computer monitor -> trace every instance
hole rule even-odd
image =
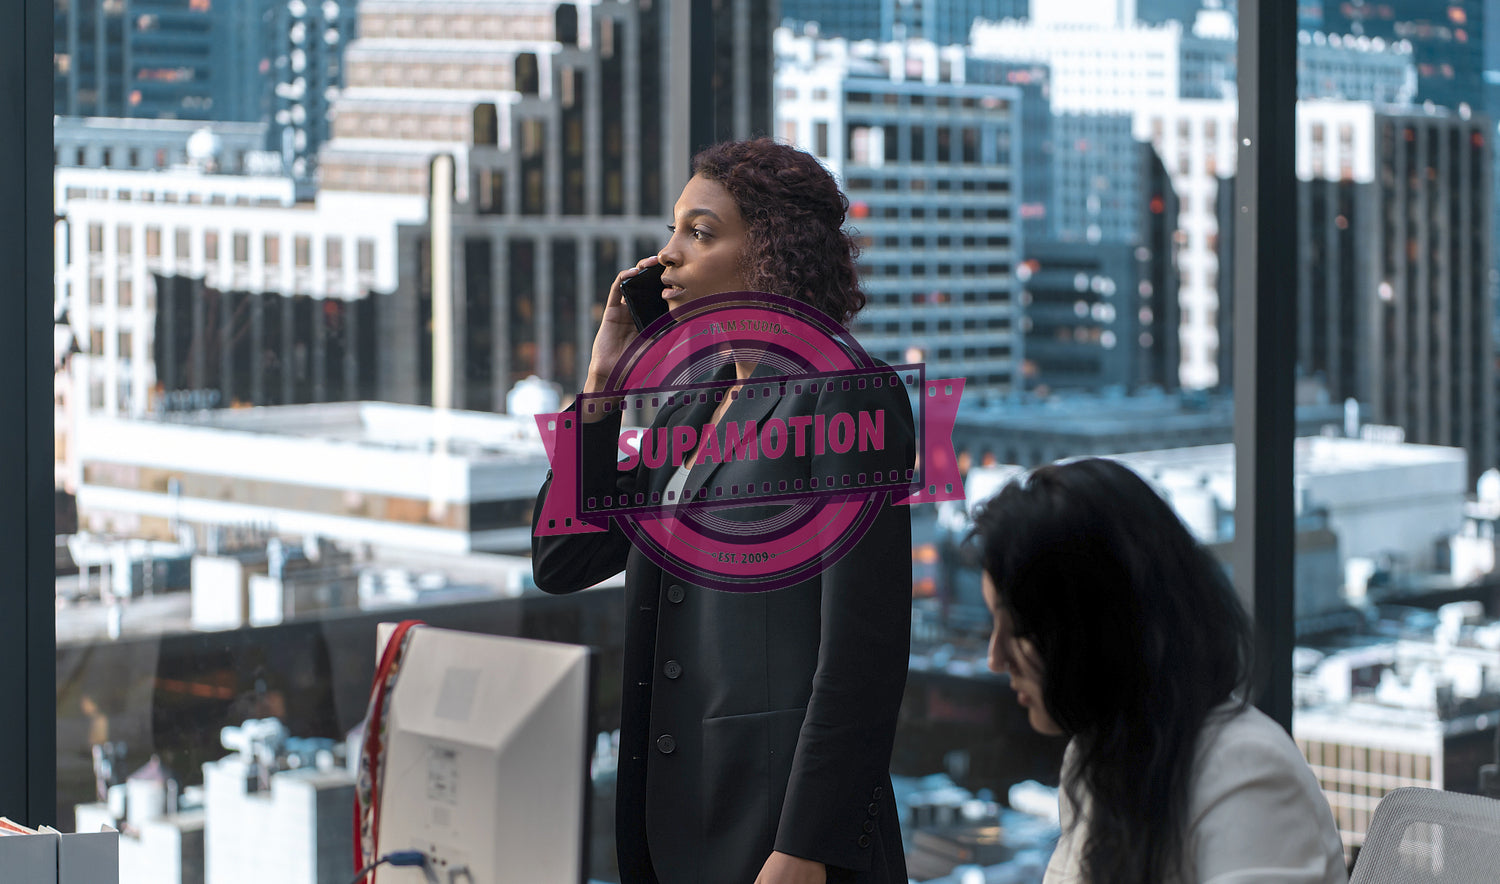
[[[376,884],[580,884],[587,880],[587,816],[592,735],[589,731],[595,657],[588,647],[472,633],[421,626],[414,628],[390,697],[379,827],[379,853],[415,849],[429,854],[428,876],[421,869],[380,867]],[[393,627],[381,624],[378,643],[383,647]]]

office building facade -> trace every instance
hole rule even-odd
[[[1028,13],[1028,0],[780,0],[782,20],[795,28],[806,23],[816,23],[818,37],[856,40],[888,41],[906,39],[924,39],[940,45],[963,44],[968,42],[971,28],[976,19],[996,20],[1025,18]]]
[[[504,411],[507,391],[533,374],[573,391],[581,387],[607,289],[618,271],[662,247],[671,206],[687,176],[686,138],[676,143],[669,133],[687,131],[688,106],[670,101],[673,61],[661,48],[671,42],[670,4],[477,2],[438,9],[414,0],[393,0],[361,7],[358,38],[346,54],[346,87],[335,102],[333,138],[319,154],[324,191],[376,191],[428,196],[433,156],[452,155],[455,171],[450,294],[459,335],[439,343],[454,365],[454,406]],[[714,138],[744,137],[770,131],[771,24],[765,5],[736,0],[714,12],[715,57]],[[433,266],[430,229],[425,221],[402,226],[399,244],[401,268],[385,338],[391,345],[392,396],[399,402],[431,402]],[[470,35],[461,45],[443,38],[454,32]]]
[[[1387,42],[1404,41],[1410,44],[1417,77],[1416,100],[1456,110],[1464,104],[1477,111],[1483,107],[1483,85],[1486,0],[1458,0],[1437,4],[1415,0],[1353,0],[1349,2],[1322,1],[1321,30],[1329,33],[1379,38]]]
[[[384,344],[377,353],[371,333],[379,333],[378,306],[358,302],[394,291],[398,275],[395,248],[398,223],[420,220],[423,206],[410,198],[349,195],[313,204],[296,203],[296,183],[289,178],[212,174],[193,167],[168,171],[61,168],[54,173],[57,222],[55,305],[79,351],[60,365],[59,425],[70,435],[86,435],[93,418],[141,417],[181,409],[321,401],[388,394],[370,385],[383,382]],[[79,473],[76,444],[59,439],[57,469],[62,487],[76,487]]]
[[[1018,216],[1021,158],[1021,89],[1015,85],[969,81],[964,48],[917,41],[864,44],[799,36],[786,29],[777,31],[777,134],[815,154],[840,179],[851,202],[850,222],[859,232],[861,281],[871,301],[852,327],[867,351],[888,362],[924,361],[933,376],[965,376],[971,393],[1002,392],[1015,388],[1023,353],[1016,265],[1024,250]]]
[[[103,168],[133,170],[164,170],[210,163],[215,173],[234,174],[280,175],[281,157],[265,149],[270,131],[267,123],[211,122],[95,117],[57,117],[53,126],[54,166],[64,168]]]
[[[59,116],[265,123],[268,127],[264,147],[275,151],[283,157],[284,170],[298,180],[304,197],[310,196],[318,148],[326,138],[330,94],[342,83],[342,54],[353,30],[356,2],[293,0],[244,0],[226,3],[149,0],[59,1],[54,8],[54,107]]]
[[[1443,111],[1398,113],[1350,103],[1304,103],[1298,126],[1299,180],[1297,223],[1308,234],[1299,256],[1297,360],[1302,372],[1323,382],[1334,399],[1354,398],[1367,405],[1372,422],[1400,427],[1409,442],[1461,447],[1468,452],[1470,482],[1496,464],[1496,356],[1493,326],[1491,137],[1487,120]],[[1231,212],[1221,207],[1219,217],[1232,225]]]
[[[1120,242],[1086,244],[1039,241],[1027,243],[1021,283],[1024,308],[1025,354],[1023,369],[1027,387],[1041,395],[1061,389],[1097,389],[1107,386],[1128,387],[1137,375],[1140,312],[1135,305],[1139,289],[1134,245]]]

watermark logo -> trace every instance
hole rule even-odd
[[[611,518],[642,553],[667,572],[694,584],[727,591],[766,591],[808,580],[852,550],[884,508],[964,498],[951,437],[964,379],[928,379],[922,364],[887,366],[870,357],[842,325],[801,301],[760,292],[735,292],[698,299],[648,327],[623,356],[602,393],[579,395],[576,410],[536,416],[554,476],[534,533],[544,535],[605,531]],[[626,406],[656,413],[651,426],[612,433],[613,419],[585,425],[580,414],[612,414]],[[750,379],[738,380],[732,368],[739,362],[758,365]]]

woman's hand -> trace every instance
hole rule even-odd
[[[638,334],[628,307],[624,303],[621,288],[621,282],[638,274],[641,270],[659,263],[658,256],[652,255],[640,260],[635,267],[622,270],[615,278],[608,294],[600,328],[593,343],[590,363],[584,393],[601,392],[606,381],[626,349]]]
[[[770,855],[756,879],[754,884],[826,884],[827,876],[826,866],[822,863],[797,857],[777,851]]]

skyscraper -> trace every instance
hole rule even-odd
[[[1297,224],[1308,235],[1299,257],[1297,361],[1303,375],[1322,381],[1332,399],[1356,398],[1374,423],[1401,427],[1407,442],[1463,447],[1468,453],[1469,481],[1496,464],[1495,343],[1492,331],[1491,140],[1487,122],[1443,110],[1402,112],[1353,103],[1303,103],[1298,130],[1299,184]],[[1221,203],[1220,222],[1232,225],[1233,212]],[[1220,253],[1233,232],[1221,230]],[[1221,325],[1231,308],[1227,302],[1221,306]]]
[[[1452,0],[1442,3],[1413,0],[1322,0],[1322,30],[1330,33],[1383,38],[1387,41],[1404,40],[1412,45],[1418,80],[1417,99],[1456,109],[1462,104],[1478,109],[1483,107],[1483,84],[1485,33],[1485,0]]]
[[[861,282],[871,300],[853,327],[867,351],[888,362],[924,361],[935,376],[966,376],[968,392],[1004,392],[1018,385],[1022,346],[1016,265],[1024,252],[1017,210],[1020,198],[1022,88],[1013,84],[970,79],[969,57],[962,46],[940,47],[923,40],[857,44],[797,35],[785,28],[777,31],[777,135],[814,153],[840,178],[851,203],[851,223],[861,235]],[[1000,69],[982,64],[974,70],[994,73]]]
[[[264,122],[270,125],[266,147],[282,153],[287,171],[302,183],[305,198],[315,172],[313,161],[326,134],[329,90],[340,84],[343,48],[352,31],[355,2],[331,0],[243,0],[216,4],[206,0],[103,0],[99,2],[57,1],[54,18],[54,105],[57,115],[210,121]]]
[[[852,41],[865,40],[888,41],[895,39],[920,38],[941,45],[966,44],[975,18],[995,20],[1027,17],[1029,0],[781,0],[782,19],[791,24],[817,23],[819,36],[828,38],[841,37]]]
[[[686,61],[661,50],[671,42],[670,3],[483,0],[445,7],[414,0],[387,0],[360,10],[359,34],[346,55],[346,87],[335,100],[333,137],[320,154],[323,190],[429,194],[431,162],[439,154],[453,156],[455,169],[451,277],[435,286],[430,227],[426,222],[401,228],[399,281],[384,338],[391,348],[386,363],[398,401],[428,403],[434,342],[428,331],[435,293],[450,289],[459,335],[438,343],[451,357],[456,385],[453,406],[502,411],[511,385],[534,374],[572,390],[581,386],[608,287],[618,271],[661,248],[672,201],[687,176],[686,155],[689,107],[671,100],[674,77],[687,78]],[[712,20],[715,44],[714,137],[746,137],[771,131],[771,24],[765,4],[736,0],[717,9]]]

